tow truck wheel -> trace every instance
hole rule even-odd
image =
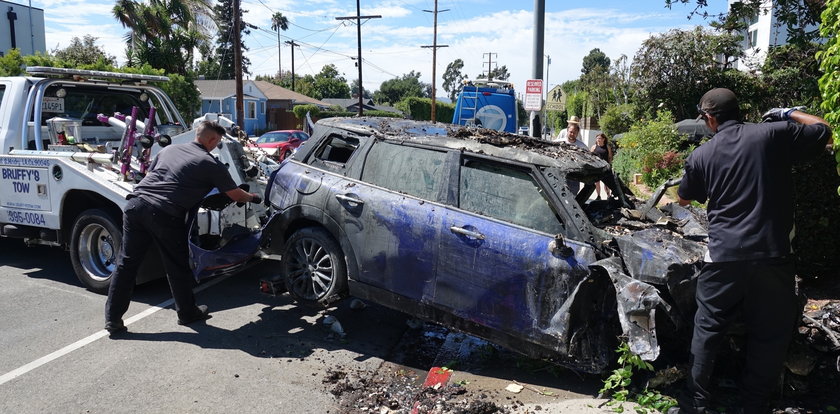
[[[338,243],[324,230],[320,228],[309,227],[297,231],[288,239],[283,248],[281,266],[281,273],[284,277],[286,286],[289,293],[298,303],[307,306],[323,308],[340,299],[345,294],[347,282],[347,273],[343,253]]]
[[[79,215],[73,227],[70,246],[71,260],[76,274],[80,281],[91,291],[104,294],[108,291],[111,273],[115,269],[117,256],[121,246],[122,232],[112,217],[104,211],[99,209],[91,209],[83,212]]]

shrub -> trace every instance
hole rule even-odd
[[[404,113],[409,118],[415,120],[431,120],[431,98],[408,97],[397,103],[396,107]],[[443,122],[450,122],[453,117],[455,105],[436,101],[436,120]]]
[[[637,109],[634,104],[623,104],[608,107],[599,120],[599,124],[602,130],[607,136],[611,137],[617,134],[627,132],[638,118]]]
[[[614,170],[627,181],[636,173],[642,173],[642,182],[652,188],[657,187],[667,180],[680,174],[686,153],[679,151],[680,143],[684,140],[684,136],[678,133],[673,125],[673,115],[667,111],[659,111],[656,119],[649,121],[642,120],[635,123],[620,141],[620,147],[615,156],[613,166]]]

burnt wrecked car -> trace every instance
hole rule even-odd
[[[280,166],[269,183],[266,197],[274,213],[265,228],[270,237],[270,250],[282,255],[281,267],[289,293],[300,303],[323,307],[350,295],[376,303],[483,338],[532,357],[543,358],[584,372],[603,372],[609,363],[618,336],[623,335],[637,354],[652,361],[660,354],[659,333],[685,331],[693,313],[693,278],[706,251],[703,215],[672,204],[664,211],[631,198],[603,160],[577,148],[496,131],[414,121],[377,118],[332,118],[319,121],[309,142]],[[619,198],[601,201],[587,200],[598,180],[604,181]],[[567,179],[585,184],[578,195],[569,191]]]

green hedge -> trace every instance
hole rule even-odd
[[[431,98],[408,97],[396,104],[396,108],[406,114],[408,118],[415,120],[431,120]],[[436,101],[436,120],[440,122],[450,123],[454,114],[455,105]]]

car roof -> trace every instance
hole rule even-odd
[[[318,125],[343,129],[389,141],[410,141],[426,145],[487,155],[497,158],[559,169],[565,172],[589,175],[598,175],[610,169],[608,163],[590,152],[565,143],[544,141],[500,131],[450,124],[381,117],[355,117],[351,118],[328,118],[318,121]]]

